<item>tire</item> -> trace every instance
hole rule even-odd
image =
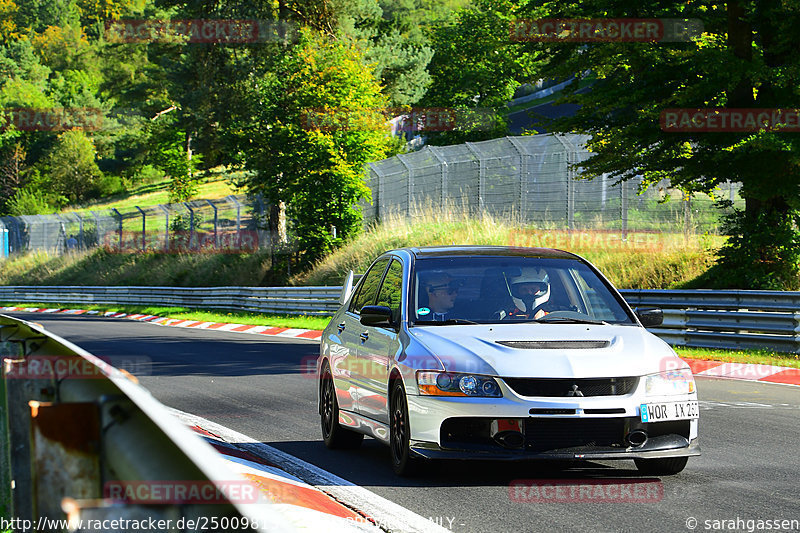
[[[680,473],[685,467],[689,457],[675,457],[673,458],[647,459],[634,459],[637,468],[642,474],[663,476],[666,475],[674,475]]]
[[[421,459],[414,456],[410,449],[410,428],[408,414],[408,406],[402,381],[396,380],[393,385],[390,400],[391,409],[390,414],[390,451],[393,470],[398,476],[409,477],[418,474],[421,466]]]
[[[326,362],[323,367],[320,385],[320,410],[322,435],[325,445],[330,449],[356,449],[363,443],[364,435],[344,428],[338,423],[339,411],[332,375],[329,367]]]

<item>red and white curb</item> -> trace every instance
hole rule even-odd
[[[293,338],[302,338],[314,340],[321,338],[323,331],[294,328],[287,328],[268,326],[247,325],[232,323],[221,323],[179,319],[143,314],[130,314],[115,312],[105,312],[76,309],[45,308],[0,307],[0,311],[79,315],[91,315],[115,318],[124,318],[156,324],[164,326],[203,329]]]
[[[438,524],[368,490],[294,456],[245,435],[201,417],[174,409],[169,409],[177,418],[204,437],[226,458],[231,465],[261,488],[262,492],[277,505],[290,505],[295,512],[300,509],[308,513],[309,519],[321,525],[319,531],[330,531],[331,527],[319,521],[323,518],[371,532],[443,533],[451,531]]]
[[[253,484],[270,503],[281,506],[291,506],[294,515],[300,515],[304,525],[313,530],[316,525],[328,530],[338,528],[344,531],[367,531],[375,533],[381,531],[362,515],[332,498],[324,492],[305,483],[300,479],[261,459],[248,451],[239,449],[212,432],[196,425],[189,427],[219,452],[226,461],[228,467]]]
[[[0,311],[7,311],[68,314],[73,315],[99,315],[115,318],[126,318],[165,326],[202,329],[283,337],[319,340],[323,331],[314,330],[209,322],[176,319],[151,315],[90,311],[76,309],[1,307]],[[696,376],[754,381],[792,385],[800,385],[800,369],[770,365],[739,363],[726,363],[717,361],[699,360],[683,358],[689,365]]]

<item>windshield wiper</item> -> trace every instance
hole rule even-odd
[[[561,322],[580,324],[609,325],[607,322],[601,320],[597,320],[589,318],[584,319],[580,318],[562,316],[558,316],[544,315],[546,316],[530,321],[540,323]]]
[[[441,321],[420,321],[418,320],[414,322],[414,325],[437,325],[475,325],[479,323],[472,321],[464,319],[448,319]]]

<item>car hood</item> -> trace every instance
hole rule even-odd
[[[564,324],[494,324],[489,325],[427,326],[409,328],[410,335],[440,361],[444,369],[449,371],[477,373],[505,377],[575,378],[640,376],[664,370],[689,367],[679,359],[668,345],[640,326]],[[536,349],[509,347],[498,342],[538,341]],[[563,341],[574,341],[572,346],[563,347]],[[575,347],[576,341],[578,345],[603,347]]]

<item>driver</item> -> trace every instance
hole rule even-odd
[[[510,317],[539,319],[548,313],[541,307],[548,302],[550,297],[550,289],[549,276],[543,268],[522,268],[520,275],[509,277],[508,281],[511,294],[515,307],[506,315]]]

